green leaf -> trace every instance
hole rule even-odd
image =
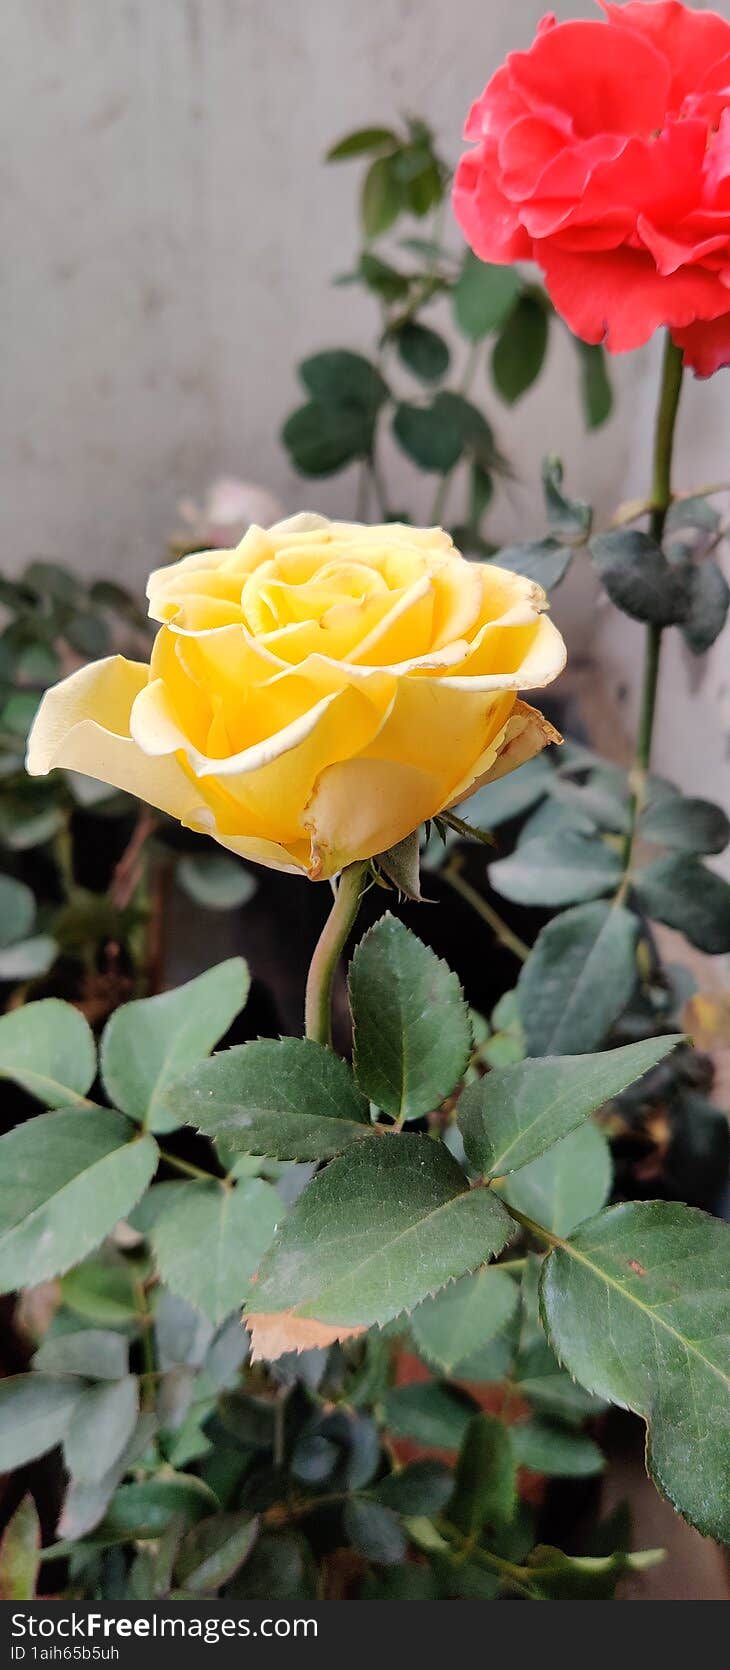
[[[386,128],[374,126],[355,130],[342,138],[327,151],[325,160],[329,162],[348,159],[387,149],[394,149],[398,142],[397,137],[393,131]]]
[[[175,1109],[176,1120],[195,1125],[213,1140],[224,1142],[237,1151],[265,1155],[279,1159],[315,1160],[329,1158],[353,1142],[372,1135],[367,1098],[357,1089],[347,1063],[327,1048],[307,1038],[258,1039],[216,1055],[170,1087],[162,1101]]]
[[[158,1161],[157,1145],[149,1135],[139,1139],[127,1120],[111,1109],[69,1109],[44,1113],[0,1138],[0,1291],[7,1291],[63,1273],[86,1256],[132,1208],[153,1177]]]
[[[693,945],[710,954],[721,954],[730,950],[730,883],[690,856],[662,858],[635,876],[635,885],[641,903],[648,915],[684,933]]]
[[[611,1189],[612,1171],[610,1147],[602,1133],[594,1124],[587,1122],[564,1138],[528,1165],[511,1175],[501,1190],[502,1196],[509,1204],[557,1234],[567,1235],[581,1222],[593,1215],[605,1204]]]
[[[427,1361],[448,1375],[468,1379],[471,1358],[514,1317],[518,1303],[518,1288],[513,1278],[500,1268],[486,1267],[472,1274],[464,1276],[415,1308],[410,1319],[410,1329],[418,1351]]]
[[[465,444],[461,429],[454,421],[454,414],[443,391],[436,395],[429,407],[402,401],[397,404],[393,419],[393,430],[398,443],[409,458],[423,471],[447,474],[461,458]]]
[[[518,980],[518,998],[530,1055],[584,1053],[600,1044],[631,997],[636,981],[635,951],[638,932],[637,918],[623,907],[597,901],[568,910],[547,924],[540,934]]]
[[[483,262],[467,249],[452,296],[455,320],[462,334],[472,341],[480,341],[492,331],[500,328],[512,311],[520,291],[520,278],[517,269]]]
[[[607,1406],[604,1400],[597,1398],[574,1380],[566,1369],[562,1368],[548,1342],[538,1317],[537,1288],[539,1282],[540,1262],[531,1256],[521,1286],[522,1314],[516,1352],[508,1368],[510,1380],[538,1414],[557,1419],[563,1426],[581,1427],[585,1421],[604,1412]],[[575,1141],[572,1136],[564,1140],[568,1143]],[[521,1173],[514,1178],[515,1182],[525,1174]]]
[[[499,1177],[530,1163],[648,1071],[682,1041],[680,1035],[645,1040],[598,1054],[530,1059],[492,1070],[484,1077],[467,1086],[459,1099],[458,1120],[469,1164],[484,1177]]]
[[[534,580],[547,591],[555,588],[563,579],[573,559],[573,550],[568,547],[549,537],[542,540],[511,545],[498,551],[493,560],[494,564]]]
[[[506,403],[513,404],[532,386],[540,374],[546,354],[548,335],[548,319],[544,304],[529,295],[523,295],[512,310],[503,325],[492,354],[492,375],[497,390]]]
[[[310,1599],[315,1587],[310,1579],[311,1557],[309,1547],[304,1538],[292,1532],[279,1531],[275,1534],[265,1532],[258,1540],[251,1556],[226,1593],[237,1604],[243,1600],[269,1601],[274,1594],[279,1602],[293,1600]]]
[[[241,907],[251,899],[256,891],[256,882],[252,873],[233,857],[222,852],[198,854],[184,857],[178,865],[176,873],[177,881],[185,893],[197,903],[207,908],[219,910],[233,910]]]
[[[582,404],[586,425],[591,430],[600,427],[610,415],[613,407],[613,396],[607,370],[605,353],[601,345],[585,343],[576,338],[575,345],[578,351],[580,363],[580,384]]]
[[[175,1566],[175,1577],[184,1590],[202,1594],[214,1592],[230,1580],[248,1558],[256,1540],[259,1524],[258,1519],[241,1510],[216,1514],[199,1521],[185,1536]]]
[[[424,1447],[451,1450],[459,1450],[476,1408],[472,1401],[433,1381],[411,1383],[389,1391],[383,1400],[383,1417],[385,1428],[391,1436],[411,1439]]]
[[[117,1253],[102,1254],[88,1260],[64,1276],[61,1281],[61,1291],[63,1302],[72,1312],[96,1324],[112,1327],[129,1325],[137,1319],[137,1304],[131,1268]]]
[[[334,474],[356,459],[367,456],[372,450],[374,427],[373,417],[358,406],[344,407],[311,401],[296,410],[286,421],[280,435],[295,468],[304,476],[317,478]]]
[[[0,1540],[0,1601],[6,1602],[31,1600],[35,1596],[37,1579],[40,1566],[41,1528],[35,1504],[31,1494],[26,1494],[8,1522]]]
[[[0,874],[0,947],[4,948],[27,936],[35,918],[35,901],[31,889],[21,882],[7,875]]]
[[[77,1379],[36,1374],[27,1374],[0,1379],[0,1472],[10,1472],[54,1448],[64,1436],[77,1403],[84,1390],[83,1382]]]
[[[48,935],[36,935],[6,948],[0,952],[0,980],[14,983],[37,978],[49,971],[56,957],[58,948],[55,940]]]
[[[479,1413],[471,1419],[465,1433],[456,1467],[453,1498],[449,1510],[449,1521],[472,1543],[478,1539],[486,1526],[493,1528],[512,1518],[516,1507],[516,1467],[508,1430],[500,1420],[487,1413]]]
[[[96,1484],[110,1470],[126,1448],[136,1426],[139,1412],[139,1382],[133,1374],[116,1381],[98,1384],[83,1391],[75,1406],[63,1438],[66,1465],[73,1478],[83,1484]]]
[[[85,1328],[57,1335],[50,1334],[45,1337],[32,1360],[34,1369],[48,1374],[70,1373],[94,1380],[118,1380],[128,1373],[128,1343],[124,1336],[111,1330]]]
[[[360,207],[362,225],[366,239],[371,240],[383,234],[397,219],[403,208],[403,187],[394,169],[392,156],[378,157],[370,166],[363,183]]]
[[[214,1493],[204,1482],[193,1475],[169,1473],[164,1476],[124,1485],[116,1492],[97,1534],[100,1542],[109,1537],[124,1541],[147,1537],[156,1538],[162,1535],[174,1514],[182,1514],[191,1523],[215,1512],[219,1506]]]
[[[545,1476],[571,1477],[589,1477],[604,1470],[605,1460],[598,1445],[588,1436],[545,1421],[534,1420],[511,1426],[508,1430],[515,1462]]]
[[[707,800],[691,797],[685,797],[670,785],[665,785],[660,792],[653,795],[641,817],[640,829],[643,839],[683,852],[705,854],[714,854],[723,851],[730,837],[730,823],[722,808]]]
[[[549,455],[542,462],[542,480],[548,523],[555,537],[570,544],[582,544],[590,532],[592,517],[591,507],[583,501],[569,499],[563,490],[563,464],[557,456]]]
[[[280,1198],[272,1186],[259,1179],[248,1179],[233,1188],[199,1182],[184,1183],[172,1203],[160,1215],[151,1229],[150,1237],[161,1276],[173,1292],[182,1295],[216,1326],[241,1304],[249,1281],[269,1245],[284,1209]]]
[[[644,1571],[661,1562],[665,1558],[663,1550],[648,1550],[631,1554],[619,1551],[606,1556],[571,1556],[547,1545],[539,1545],[528,1555],[527,1564],[530,1569],[530,1587],[544,1598],[560,1600],[604,1600],[613,1598],[617,1584],[627,1573]]]
[[[553,1345],[568,1369],[589,1389],[643,1416],[648,1428],[647,1463],[653,1478],[679,1511],[704,1534],[730,1541],[730,1494],[727,1487],[727,1440],[730,1382],[727,1323],[727,1294],[730,1275],[730,1234],[726,1225],[695,1209],[671,1202],[632,1202],[607,1209],[553,1248],[544,1264],[541,1283],[541,1311]]]
[[[365,356],[345,349],[324,350],[304,360],[298,368],[301,380],[314,399],[324,405],[344,409],[357,409],[373,418],[388,398],[389,390],[377,367]]]
[[[472,1049],[468,1011],[455,973],[389,912],[360,941],[350,966],[349,987],[354,1029],[354,1062],[356,1079],[363,1093],[397,1120],[414,1119],[439,1106],[461,1077]]]
[[[672,533],[679,529],[689,528],[711,534],[718,530],[721,518],[718,511],[705,496],[695,494],[690,494],[683,497],[675,498],[670,505],[665,520],[665,530]]]
[[[611,601],[621,610],[633,618],[662,627],[681,623],[686,617],[689,604],[688,582],[684,570],[669,564],[658,544],[647,535],[637,529],[624,529],[594,536],[589,545],[593,561]]]
[[[100,1061],[103,1080],[110,1099],[132,1118],[145,1119],[151,1130],[168,1131],[180,1122],[167,1104],[163,1106],[163,1096],[174,1079],[206,1057],[247,1001],[250,975],[242,958],[232,958],[176,989],[151,998],[134,1001],[114,1011],[102,1035]]]
[[[590,823],[595,828],[626,834],[629,828],[628,783],[622,772],[616,780],[610,772],[592,771],[584,783],[579,784],[557,778],[553,787],[553,796],[558,805],[578,814],[578,819],[582,826]]]
[[[398,329],[395,339],[399,356],[404,365],[417,377],[424,382],[438,381],[448,369],[450,359],[449,348],[444,338],[432,329],[410,320]]]
[[[407,1541],[396,1515],[392,1510],[376,1502],[354,1497],[346,1502],[343,1519],[345,1533],[353,1548],[366,1559],[382,1565],[397,1565],[406,1557]]]
[[[500,1251],[510,1237],[511,1225],[504,1209],[488,1190],[469,1190],[464,1174],[443,1145],[418,1135],[387,1135],[371,1143],[355,1145],[318,1175],[296,1202],[259,1270],[254,1290],[255,1313],[281,1312],[339,1326],[383,1324],[420,1302],[426,1295]]]
[[[554,772],[546,759],[540,755],[494,783],[486,785],[468,800],[461,803],[459,810],[464,812],[475,826],[491,829],[520,816],[549,792],[554,780]]]
[[[172,1587],[174,1565],[185,1528],[185,1521],[181,1516],[173,1517],[158,1541],[139,1549],[129,1574],[129,1595],[136,1602],[150,1601],[167,1597]]]
[[[478,528],[482,517],[491,502],[494,491],[494,477],[479,464],[475,462],[471,466],[469,476],[469,496],[468,521],[473,530]]]
[[[622,875],[622,864],[618,853],[598,838],[565,829],[552,835],[537,836],[521,844],[507,857],[489,865],[490,882],[501,895],[517,903],[552,907],[584,902],[615,890]]]
[[[730,604],[730,588],[724,575],[713,559],[706,558],[699,563],[692,564],[686,572],[689,591],[689,602],[682,626],[683,635],[691,651],[696,655],[705,654],[724,628]]]
[[[392,1473],[373,1488],[372,1493],[379,1502],[400,1514],[408,1516],[429,1516],[439,1513],[451,1496],[453,1489],[453,1479],[450,1469],[441,1463],[425,1459],[416,1461],[398,1471]]]
[[[366,250],[361,254],[358,271],[353,277],[362,279],[369,289],[389,304],[404,299],[408,296],[411,286],[411,277],[380,258],[371,251]]]
[[[92,1032],[79,1010],[55,998],[47,998],[16,1009],[0,1017],[0,1077],[11,1078],[48,1107],[59,1107],[83,1101],[96,1075],[96,1051]]]

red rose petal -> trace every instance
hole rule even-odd
[[[712,321],[699,320],[684,329],[673,330],[671,334],[676,344],[684,350],[685,363],[693,370],[698,377],[705,378],[722,368],[730,365],[730,311]]]
[[[706,74],[718,60],[730,52],[730,23],[713,11],[694,11],[676,0],[654,0],[650,5],[644,0],[630,0],[625,6],[601,1],[602,8],[612,26],[634,30],[653,45],[667,60],[672,72],[667,108],[676,110],[687,96],[700,87]]]
[[[699,318],[716,319],[728,310],[730,293],[715,275],[700,268],[682,269],[666,277],[661,277],[650,254],[625,247],[588,256],[569,252],[545,242],[535,247],[535,257],[544,272],[547,290],[556,308],[577,336],[591,343],[603,341],[609,351],[619,353],[642,346],[660,326],[670,326],[674,331],[686,328]]]
[[[482,260],[500,263],[510,263],[517,260],[531,258],[532,243],[520,222],[514,207],[500,191],[493,157],[494,145],[486,140],[481,146],[463,156],[456,169],[452,199],[455,216],[470,246]]]
[[[510,54],[507,60],[513,88],[524,94],[535,113],[570,112],[575,134],[587,137],[599,133],[648,134],[663,124],[670,84],[669,65],[655,47],[634,32],[600,22],[579,20],[562,23],[538,36],[528,52]]]

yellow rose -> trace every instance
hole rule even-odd
[[[148,666],[115,657],[87,666],[47,692],[29,741],[28,770],[38,776],[59,765],[96,777],[141,798],[248,859],[317,879],[330,877],[352,861],[385,851],[430,817],[534,755],[557,735],[540,714],[517,699],[516,691],[545,685],[561,671],[566,657],[562,637],[542,612],[547,600],[537,584],[498,567],[467,562],[442,530],[335,523],[306,513],[264,529],[252,526],[236,550],[197,553],[153,573],[148,588],[151,617],[161,623]]]

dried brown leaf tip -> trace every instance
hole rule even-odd
[[[251,1336],[251,1361],[271,1360],[290,1352],[301,1352],[316,1348],[326,1348],[336,1342],[362,1335],[366,1330],[363,1325],[329,1325],[316,1320],[295,1315],[291,1309],[283,1312],[250,1314],[245,1319],[245,1324]]]

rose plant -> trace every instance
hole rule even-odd
[[[723,270],[715,250],[694,246],[684,290],[697,310],[681,318],[657,261],[646,280],[648,180],[666,145],[691,146],[693,122],[705,121],[706,214],[722,217],[721,20],[660,3],[607,9],[607,23],[543,27],[531,54],[513,55],[479,103],[477,150],[456,176],[457,210],[471,191],[469,237],[492,261],[534,255],[550,275],[553,249],[621,275],[619,313],[580,328],[616,349],[633,308],[632,333],[667,325],[650,496],[598,534],[588,506],[568,498],[555,460],[543,470],[549,534],[480,565],[467,562],[439,530],[333,524],[311,517],[250,531],[237,551],[197,554],[152,576],[149,603],[159,628],[149,665],[116,659],[78,672],[45,695],[30,741],[31,771],[62,764],[132,789],[226,847],[334,887],[333,906],[310,965],[303,1036],[256,1040],[209,1055],[246,997],[247,971],[236,959],[175,991],[118,1008],[96,1046],[85,1020],[69,1004],[30,1003],[0,1018],[0,1069],[46,1108],[0,1141],[9,1187],[0,1194],[0,1282],[6,1291],[53,1278],[61,1302],[28,1371],[0,1382],[0,1468],[62,1446],[68,1483],[56,1536],[41,1557],[68,1561],[69,1585],[81,1593],[283,1595],[342,1592],[374,1597],[604,1598],[654,1554],[565,1554],[535,1543],[517,1468],[588,1475],[601,1465],[593,1434],[580,1429],[610,1403],[634,1410],[647,1425],[647,1465],[659,1489],[702,1533],[728,1541],[728,1226],[677,1200],[614,1200],[606,1128],[687,1054],[647,919],[668,921],[710,954],[730,946],[730,888],[702,861],[727,839],[724,813],[654,777],[650,758],[663,632],[676,627],[699,654],[723,627],[729,595],[712,555],[720,534],[707,496],[677,495],[670,477],[684,354],[700,372]],[[573,747],[563,765],[538,752],[555,734],[517,696],[560,672],[563,645],[544,614],[545,593],[585,546],[613,603],[646,626],[646,666],[635,762],[628,775]],[[524,966],[488,1021],[467,1008],[456,974],[387,910],[354,947],[348,974],[352,1061],[332,1049],[332,987],[365,889],[376,882],[418,899],[423,822],[427,865],[443,841],[446,872]],[[504,897],[555,911],[530,950],[451,866],[472,825],[500,826],[518,809],[530,819],[514,851],[489,866]],[[25,1499],[0,1549],[0,1584],[33,1584],[39,1559],[33,1504]],[[405,1341],[440,1379],[393,1386],[393,1347]],[[407,1437],[458,1456],[453,1471],[427,1458],[403,1466],[396,1442]],[[514,1424],[480,1408],[473,1389],[486,1382],[519,1406]],[[547,212],[550,169],[562,183],[565,237],[531,218]],[[689,167],[676,175],[680,205],[662,197],[663,234],[687,211]],[[179,1150],[184,1126],[199,1133],[194,1159]],[[625,91],[627,51],[642,71]]]
[[[422,518],[421,496],[430,476],[435,484],[427,515],[434,522],[446,521],[459,549],[485,557],[492,550],[484,524],[494,495],[511,471],[496,436],[494,420],[477,388],[477,377],[484,363],[494,393],[505,407],[515,405],[538,382],[547,359],[551,326],[558,321],[544,288],[518,270],[480,262],[469,247],[452,248],[443,226],[452,175],[426,122],[410,117],[402,129],[373,124],[345,135],[327,152],[327,163],[365,165],[358,210],[362,244],[353,269],[334,282],[363,288],[377,310],[377,343],[371,355],[338,346],[312,353],[297,368],[306,401],[285,420],[281,436],[294,469],[304,477],[321,478],[358,466],[357,517],[364,520],[375,510],[383,521],[399,517],[383,443],[388,435],[400,455],[414,467],[410,521]],[[578,358],[581,409],[588,429],[598,428],[610,414],[613,399],[602,348],[572,337]]]

